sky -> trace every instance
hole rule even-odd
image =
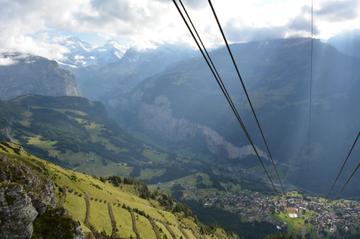
[[[135,47],[141,49],[151,48],[163,44],[183,44],[194,46],[185,26],[175,8],[172,0],[29,0],[0,0],[0,51],[17,51],[39,55],[54,59],[58,59],[69,50],[61,43],[69,36],[75,36],[94,45],[101,45],[110,40],[115,40],[125,47]],[[311,0],[253,0],[249,1],[235,0],[212,0],[226,34],[231,42],[239,42],[297,36],[308,36],[311,28],[310,19]],[[315,37],[327,40],[338,33],[360,29],[360,0],[314,0],[314,23]],[[206,43],[210,47],[215,47],[222,43],[221,37],[210,10],[207,0],[183,0],[198,29]]]

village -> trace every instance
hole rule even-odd
[[[309,228],[318,235],[324,237],[338,235],[343,235],[347,233],[360,233],[360,202],[348,200],[330,200],[314,196],[305,196],[296,192],[290,192],[284,195],[280,196],[265,195],[261,193],[244,190],[234,193],[223,193],[215,192],[204,197],[202,201],[204,207],[220,207],[226,210],[237,214],[241,216],[242,220],[249,222],[256,221],[273,223],[279,230],[288,227],[292,227],[290,231],[294,231],[309,230]]]

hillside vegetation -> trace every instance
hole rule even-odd
[[[0,102],[0,117],[4,122],[1,126],[4,130],[8,130],[5,136],[22,145],[30,152],[55,163],[66,167],[73,168],[91,173],[96,172],[101,175],[112,175],[116,172],[122,172],[122,174],[127,175],[131,172],[131,166],[126,166],[132,162],[147,161],[142,152],[143,146],[141,142],[135,140],[118,127],[112,121],[108,119],[106,111],[102,104],[78,97],[55,97],[33,96],[23,96],[10,101],[6,101]]]
[[[0,138],[21,144],[28,152],[61,166],[100,176],[135,176],[147,180],[155,177],[159,177],[166,172],[166,168],[172,160],[167,160],[169,155],[145,144],[129,135],[108,118],[106,110],[102,104],[79,97],[57,97],[35,96],[24,96],[8,101],[0,101]]]
[[[117,176],[137,178],[147,183],[154,184],[167,182],[198,173],[204,173],[211,174],[205,164],[208,160],[197,154],[192,155],[182,152],[174,152],[170,153],[162,150],[155,145],[145,143],[141,140],[133,137],[121,128],[108,117],[106,109],[101,103],[90,101],[84,98],[78,97],[23,96],[9,101],[0,101],[0,139],[15,142],[23,146],[26,151],[43,159],[64,167],[96,176]],[[245,175],[244,182],[250,178]]]
[[[215,182],[228,181],[227,177],[233,175],[209,168],[209,162],[216,164],[217,160],[213,161],[201,154],[193,154],[186,151],[165,151],[159,147],[143,139],[138,139],[131,136],[108,117],[106,109],[101,103],[92,101],[79,97],[59,97],[33,96],[20,97],[7,101],[0,101],[0,139],[15,142],[23,146],[25,150],[36,156],[66,168],[98,176],[117,176],[137,178],[147,183],[154,184],[163,183],[200,173],[209,175]],[[253,183],[245,183],[249,181],[253,182],[251,174],[236,174],[236,180],[245,187],[255,187],[259,190],[266,190]],[[255,169],[259,166],[250,159]]]
[[[309,59],[309,48],[311,41],[307,38],[291,38],[236,44],[230,45],[251,100],[269,145],[273,157],[278,164],[280,174],[285,182],[312,192],[325,194],[339,167],[339,158],[346,154],[343,150],[350,146],[360,127],[360,109],[355,102],[360,102],[360,82],[356,76],[360,75],[358,59],[342,54],[330,45],[319,40],[313,40],[314,50],[313,95],[316,102],[312,108],[313,112],[312,132],[313,140],[311,146],[307,143],[308,135],[305,129],[308,124],[309,85],[311,65]],[[117,105],[109,104],[111,111],[124,126],[148,137],[150,142],[155,142],[168,148],[170,152],[185,151],[205,155],[209,158],[202,164],[210,167],[220,176],[229,178],[239,184],[246,178],[253,178],[252,182],[261,180],[258,175],[262,176],[261,168],[253,168],[258,164],[251,150],[247,149],[248,142],[236,119],[229,108],[217,84],[202,57],[198,56],[171,65],[163,71],[144,80],[131,93],[115,98],[110,93],[104,102],[122,102]],[[212,51],[211,56],[252,138],[259,149],[267,150],[263,144],[250,108],[225,46]],[[356,187],[349,185],[348,196],[358,196],[359,192]],[[248,177],[238,177],[245,172],[253,171]],[[355,176],[353,185],[359,185],[360,178]],[[333,127],[340,122],[342,127]]]
[[[59,230],[64,234],[70,230],[69,234],[60,238],[71,238],[78,234],[81,228],[81,233],[89,238],[144,238],[148,239],[173,238],[194,239],[201,238],[231,238],[222,229],[201,225],[191,215],[191,211],[181,204],[174,201],[165,194],[158,192],[150,192],[145,185],[128,178],[113,177],[105,178],[97,178],[61,167],[40,159],[28,153],[19,145],[12,143],[0,143],[0,150],[1,181],[0,190],[5,196],[6,202],[0,205],[10,207],[12,203],[17,205],[17,198],[11,199],[12,195],[7,195],[9,185],[18,185],[31,199],[34,206],[35,199],[40,202],[44,197],[42,195],[46,187],[49,192],[45,210],[39,210],[40,207],[35,206],[38,215],[33,223],[34,227],[33,238],[59,238],[60,234],[54,234],[54,231]],[[50,213],[63,208],[67,211],[63,213]],[[52,223],[57,225],[56,229],[51,228]],[[77,225],[72,227],[67,225],[71,223]],[[65,229],[61,230],[63,224]]]

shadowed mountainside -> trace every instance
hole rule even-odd
[[[68,71],[60,68],[58,63],[54,62],[42,57],[17,53],[1,53],[0,57],[7,60],[9,64],[5,64],[0,65],[0,99],[10,99],[18,96],[30,94],[36,94],[54,96],[62,96],[66,95],[73,96],[78,96],[79,92],[77,86],[74,76]]]

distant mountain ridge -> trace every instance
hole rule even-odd
[[[65,96],[63,95],[76,96],[80,94],[73,74],[59,67],[58,63],[39,56],[17,53],[1,53],[0,57],[5,64],[0,64],[0,99],[10,99],[22,95],[33,94],[53,96]]]
[[[358,92],[360,84],[356,77],[360,75],[360,61],[341,53],[332,46],[318,40],[314,40],[314,51],[312,93],[312,144],[308,145],[307,134],[309,114],[310,58],[310,40],[306,38],[291,38],[231,45],[233,52],[236,57],[247,88],[257,112],[274,157],[283,167],[283,174],[290,182],[307,190],[323,192],[328,185],[329,180],[338,166],[338,161],[343,155],[343,149],[347,147],[360,126],[356,119],[360,116],[359,108],[354,104],[360,100]],[[230,166],[233,174],[240,174],[244,168],[243,162],[256,162],[250,153],[241,158],[229,145],[242,148],[247,146],[247,142],[209,70],[201,57],[194,57],[171,65],[163,71],[144,80],[131,92],[115,99],[105,99],[119,104],[111,109],[117,119],[125,121],[123,125],[148,136],[154,141],[161,142],[171,149],[182,150],[192,148],[194,152],[209,152],[222,162],[218,168]],[[219,48],[210,53],[243,117],[258,147],[264,149],[239,82],[225,48]],[[237,160],[229,160],[233,154]],[[333,127],[341,122],[341,127]],[[328,170],[323,170],[325,163]]]
[[[63,58],[56,60],[65,67],[74,68],[104,65],[114,63],[120,60],[125,53],[128,47],[123,46],[114,40],[106,42],[103,46],[94,46],[90,44],[75,37],[67,37],[54,41],[58,44],[67,48],[68,52],[63,54]]]
[[[353,57],[360,58],[360,31],[350,31],[352,32],[347,32],[337,35],[333,37],[328,40],[328,43],[332,45],[341,52],[345,54]]]
[[[175,63],[192,57],[196,55],[194,50],[182,46],[174,45],[163,45],[153,49],[139,50],[132,48],[127,49],[120,59],[108,64],[95,65],[70,69],[74,72],[83,96],[93,100],[100,100],[109,104],[116,104],[116,101],[117,96],[130,91],[143,80],[166,69],[170,65]],[[106,100],[111,98],[114,102],[108,101]]]
[[[142,51],[128,49],[118,62],[99,66],[94,66],[74,68],[82,92],[86,97],[104,102],[111,115],[124,128],[128,129],[143,141],[156,145],[164,151],[177,153],[198,159],[191,163],[185,162],[184,172],[195,163],[197,167],[208,161],[206,169],[230,177],[240,183],[239,175],[246,175],[258,166],[253,154],[209,71],[202,58],[191,49],[170,45]],[[310,68],[310,40],[306,38],[293,38],[235,44],[231,46],[237,58],[242,74],[275,158],[279,163],[290,185],[295,185],[307,190],[323,192],[327,185],[331,176],[336,171],[339,158],[343,156],[343,149],[348,147],[355,131],[360,127],[357,119],[360,113],[354,102],[360,102],[358,91],[360,84],[356,77],[360,74],[358,67],[360,60],[342,53],[330,44],[314,39],[312,126],[312,144],[309,145],[307,137],[309,104]],[[251,132],[258,147],[264,149],[233,68],[224,48],[212,50],[211,54],[220,71],[226,84]],[[140,154],[147,153],[147,148],[134,143],[141,151],[132,151],[140,160],[126,169],[126,173],[135,176],[141,175],[143,166],[152,161]],[[150,177],[153,183],[169,173],[176,164],[167,165],[159,177]],[[62,113],[65,119],[72,114],[56,107],[44,113]],[[30,142],[44,144],[44,139],[35,138]],[[3,135],[13,137],[8,129],[3,129]],[[165,154],[165,159],[157,167],[175,155]],[[122,152],[128,162],[132,161],[129,154]],[[263,174],[256,173],[254,178],[261,179]],[[92,125],[96,130],[88,128],[93,134],[99,127]],[[27,115],[24,107],[18,114],[25,113],[23,117]],[[101,159],[96,158],[96,164],[101,163]],[[322,170],[326,161],[327,171]],[[85,117],[78,115],[75,120]],[[89,126],[82,124],[80,128]],[[81,48],[88,49],[84,44]]]

